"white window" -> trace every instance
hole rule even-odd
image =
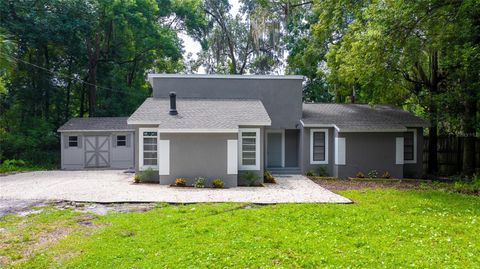
[[[417,130],[413,129],[409,129],[404,134],[404,163],[416,163],[417,155],[416,157],[417,145]]]
[[[239,169],[242,170],[260,170],[260,150],[259,152],[260,146],[260,129],[256,128],[251,129],[239,129],[239,162],[240,160]]]
[[[328,164],[328,129],[312,129],[310,132],[310,164]]]
[[[126,135],[117,135],[116,140],[116,146],[119,147],[125,147],[126,145]]]
[[[140,131],[140,169],[144,169],[149,168],[157,169],[158,165],[158,131],[155,129],[148,129],[140,128],[139,133]]]
[[[68,139],[68,146],[71,147],[78,147],[78,136],[69,136]]]

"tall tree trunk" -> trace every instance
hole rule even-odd
[[[50,110],[49,112],[50,104],[50,74],[46,72],[45,72],[44,76],[45,102],[44,115],[45,119],[49,119]],[[50,62],[48,48],[46,45],[44,48],[45,67],[48,71],[50,68]]]
[[[85,112],[85,105],[84,107],[85,101],[85,84],[82,84],[80,95],[80,117],[82,117],[83,119]]]
[[[71,88],[72,81],[71,77],[72,73],[72,64],[73,60],[71,59],[69,60],[68,71],[68,79],[69,79],[67,84],[66,91],[65,109],[64,114],[64,120],[66,121],[69,119],[70,115],[70,110],[69,112],[70,106]]]
[[[429,134],[429,141],[428,148],[429,146],[428,157],[428,170],[427,170],[429,174],[437,174],[438,170],[438,158],[437,154],[438,134],[438,126],[437,113],[438,113],[436,104],[433,96],[430,96],[429,113],[429,117],[430,125],[428,134]]]
[[[86,44],[88,59],[88,89],[88,93],[89,117],[95,116],[95,111],[97,98],[96,94],[97,88],[97,68],[100,55],[100,37],[98,32],[95,37],[95,43],[93,48],[92,41],[90,37],[86,37]]]
[[[477,101],[475,97],[475,92],[472,92],[470,89],[467,93],[467,98],[465,102],[464,118],[463,121],[465,136],[463,148],[463,165],[462,170],[465,175],[472,175],[475,171],[475,162],[476,164],[475,155],[475,149],[476,131],[475,127],[477,110]]]
[[[419,75],[422,80],[427,87],[430,93],[429,108],[430,125],[429,132],[429,145],[428,174],[438,174],[438,109],[437,104],[435,98],[439,91],[439,86],[440,82],[445,78],[440,75],[438,61],[438,51],[435,50],[430,53],[430,77],[426,74],[420,66],[418,65]]]

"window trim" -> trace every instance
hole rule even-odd
[[[241,170],[260,170],[260,129],[258,128],[239,128],[238,135],[238,163],[239,161],[238,169]],[[245,132],[255,132],[255,137],[256,141],[255,142],[255,165],[243,165],[242,162],[243,144],[242,133],[244,133]]]
[[[70,135],[66,138],[68,138],[68,148],[78,148],[79,146],[79,136],[77,135]],[[70,141],[71,136],[72,137],[76,137],[76,141]],[[74,146],[70,145],[70,142],[75,142],[76,144],[76,146]]]
[[[139,128],[139,170],[142,171],[151,168],[155,170],[159,170],[159,146],[160,134],[157,128]],[[143,142],[144,137],[143,133],[145,132],[156,132],[157,134],[156,139],[157,137],[157,165],[144,165],[144,140]]]
[[[116,135],[116,139],[115,137],[116,143],[116,147],[127,147],[127,135],[125,134],[119,134],[121,135]],[[124,145],[119,145],[118,143],[119,141],[123,141],[124,143]],[[119,140],[119,137],[122,136],[125,138],[123,140]],[[158,134],[157,135],[158,137]]]
[[[407,129],[406,133],[407,132],[413,132],[413,160],[405,160],[405,152],[404,155],[404,164],[416,164],[417,162],[417,129]]]
[[[328,160],[329,150],[328,144],[329,139],[328,134],[328,129],[311,129],[310,132],[310,164],[328,164]],[[316,132],[321,132],[325,133],[325,160],[323,161],[314,161],[314,133],[318,133]]]

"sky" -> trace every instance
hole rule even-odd
[[[201,48],[200,43],[194,40],[190,37],[184,33],[180,33],[179,36],[182,40],[184,45],[184,58],[186,59],[188,54],[191,53],[193,57],[191,58],[197,59],[197,53],[200,52]],[[238,0],[229,0],[230,5],[232,6],[230,12],[232,15],[236,15],[238,13],[240,6],[240,4]],[[196,73],[201,74],[205,74],[205,70],[202,65],[197,71]]]

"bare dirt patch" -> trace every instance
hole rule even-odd
[[[92,214],[80,214],[72,220],[67,220],[55,221],[43,224],[37,224],[34,231],[31,230],[32,225],[27,218],[23,219],[13,230],[3,229],[0,235],[0,249],[7,251],[4,253],[11,253],[10,255],[0,256],[0,268],[3,265],[15,265],[27,260],[37,253],[49,247],[59,241],[69,236],[73,233],[79,232],[87,236],[93,234],[94,231],[108,224],[95,222],[98,217]],[[65,256],[72,257],[78,254],[76,253],[64,252],[61,257],[55,258],[60,261]]]
[[[315,177],[309,177],[312,181],[325,188],[332,191],[348,190],[369,189],[379,189],[390,188],[406,190],[407,189],[421,189],[421,185],[427,181],[421,180],[384,180],[380,179],[376,180],[362,180],[342,179],[338,179]]]

